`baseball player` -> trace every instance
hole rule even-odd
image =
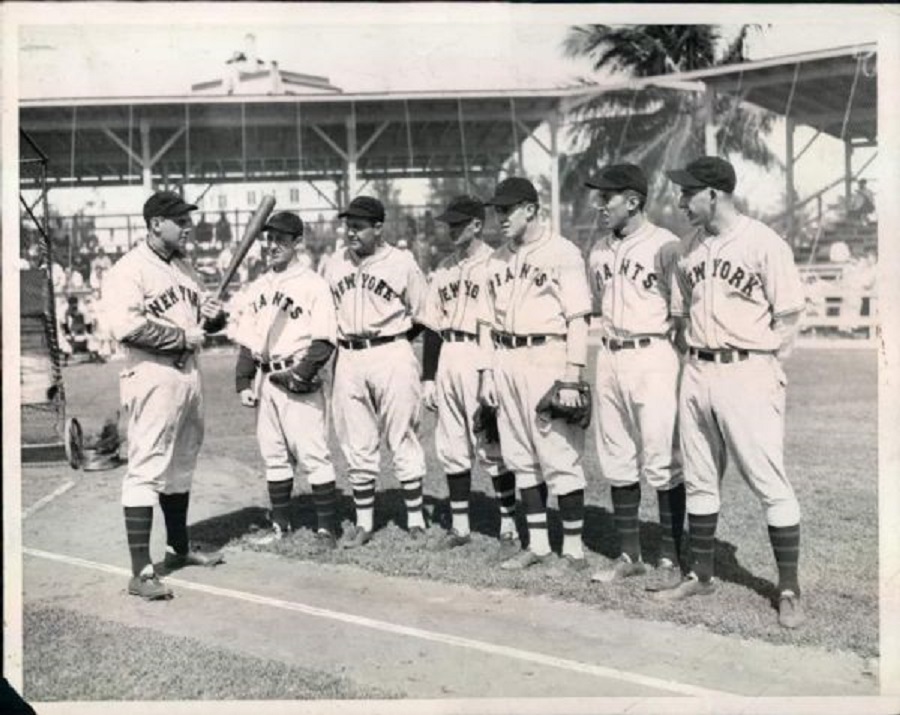
[[[585,185],[598,191],[599,218],[611,232],[594,246],[589,257],[591,284],[600,305],[601,348],[597,358],[594,387],[596,411],[595,433],[598,462],[611,488],[614,522],[622,548],[616,564],[593,575],[592,581],[609,582],[646,573],[641,554],[639,526],[641,476],[656,490],[662,534],[657,588],[675,585],[682,580],[678,556],[685,515],[685,491],[676,445],[677,392],[680,368],[679,357],[669,337],[672,328],[669,308],[672,273],[678,254],[679,240],[674,234],[649,222],[643,214],[649,185],[642,169],[634,164],[607,165]]]
[[[127,592],[150,600],[170,598],[173,592],[159,580],[150,559],[150,538],[154,506],[158,501],[166,521],[167,545],[164,566],[167,571],[187,565],[213,566],[223,561],[221,553],[203,554],[189,549],[187,518],[191,482],[204,432],[203,398],[198,354],[206,332],[219,331],[227,319],[218,300],[202,294],[199,279],[184,257],[184,246],[193,228],[190,212],[198,209],[173,192],[156,192],[144,203],[143,212],[149,237],[123,256],[104,276],[103,291],[104,312],[111,335],[120,343],[126,362],[120,376],[120,398],[128,420],[128,469],[123,481],[122,500],[133,574]]]
[[[492,440],[485,432],[475,433],[478,399],[478,371],[490,366],[491,352],[482,351],[478,338],[478,324],[484,293],[487,263],[493,251],[481,239],[486,210],[480,200],[468,196],[459,196],[451,200],[446,211],[435,219],[446,223],[455,251],[441,262],[429,277],[428,322],[433,331],[424,332],[424,361],[423,402],[427,408],[437,411],[436,452],[446,474],[451,507],[452,529],[437,545],[437,549],[450,549],[470,542],[469,504],[471,489],[471,468],[476,458],[491,478],[500,503],[500,532],[501,554],[516,550],[515,503],[515,475],[504,467],[498,439]]]
[[[765,225],[740,213],[734,204],[735,173],[731,163],[716,157],[703,157],[668,175],[681,189],[680,206],[696,230],[686,241],[676,271],[680,290],[673,291],[672,313],[689,318],[687,333],[688,355],[683,372],[679,403],[681,444],[687,493],[687,507],[693,567],[687,578],[675,588],[659,592],[662,598],[674,600],[714,593],[714,538],[720,506],[720,481],[725,471],[727,452],[731,453],[744,479],[763,504],[778,571],[779,624],[792,629],[804,621],[798,578],[801,510],[784,469],[783,446],[786,377],[780,361],[790,350],[804,302],[803,287],[788,244]]]
[[[356,513],[356,525],[343,542],[346,549],[362,546],[372,538],[376,481],[380,468],[380,440],[385,438],[393,458],[394,471],[402,487],[407,514],[407,528],[412,539],[425,537],[422,483],[425,472],[424,452],[417,435],[421,405],[420,367],[409,340],[422,330],[426,288],[424,277],[410,253],[388,245],[383,238],[384,206],[375,197],[357,196],[339,216],[345,220],[345,249],[334,254],[324,269],[324,278],[329,285],[337,314],[338,348],[332,396],[335,430],[347,462]]]
[[[267,543],[280,539],[292,529],[289,514],[290,498],[294,480],[294,463],[298,464],[309,480],[316,508],[318,527],[316,534],[317,551],[324,552],[336,546],[335,503],[336,499],[335,476],[327,443],[326,401],[317,375],[333,354],[336,338],[335,314],[328,286],[297,253],[305,229],[301,219],[291,212],[278,212],[264,225],[269,267],[244,290],[241,318],[235,332],[235,340],[241,345],[236,366],[236,388],[242,405],[257,409],[257,436],[272,508],[272,532],[256,542]]]
[[[488,298],[483,319],[493,330],[495,349],[492,367],[482,370],[478,396],[484,404],[499,408],[498,423],[504,462],[513,471],[528,525],[529,547],[501,564],[505,570],[523,569],[547,561],[551,555],[547,527],[545,483],[556,497],[563,526],[562,569],[580,571],[587,567],[582,541],[585,478],[583,470],[584,428],[560,419],[545,420],[536,412],[539,405],[560,379],[570,386],[579,383],[586,362],[588,321],[592,306],[584,261],[576,245],[551,231],[540,219],[538,194],[530,180],[513,176],[499,183],[489,204],[495,208],[506,243],[493,252],[487,267]],[[568,386],[558,391],[559,402],[570,407],[591,407],[583,404],[584,394]]]

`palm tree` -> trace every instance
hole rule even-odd
[[[661,199],[666,188],[664,170],[680,164],[687,159],[704,153],[704,136],[707,107],[701,94],[657,87],[646,87],[641,89],[612,91],[597,95],[573,110],[570,138],[579,151],[562,157],[561,170],[563,195],[574,196],[573,215],[576,220],[583,218],[587,196],[584,187],[584,180],[602,164],[623,161],[641,164],[651,178],[650,208],[657,218],[663,219],[672,209],[671,203]],[[590,59],[594,70],[610,71],[632,77],[646,77],[685,72],[745,61],[745,45],[751,26],[742,26],[733,40],[726,43],[722,28],[709,25],[633,25],[627,26],[585,25],[570,28],[563,43],[563,51],[568,57]],[[715,98],[712,115],[720,120],[716,128],[716,139],[720,154],[737,154],[768,168],[776,159],[763,140],[772,126],[772,117],[745,110],[732,96],[722,95]]]

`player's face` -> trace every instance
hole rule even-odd
[[[282,269],[288,265],[295,255],[297,246],[302,239],[301,237],[275,230],[267,230],[265,236],[266,244],[266,256],[269,266],[277,270]]]
[[[601,190],[598,194],[594,205],[597,210],[600,221],[603,226],[615,232],[620,231],[627,223],[631,215],[629,197],[624,193],[606,190]]]
[[[378,222],[374,223],[368,220],[350,217],[345,222],[347,248],[360,257],[372,255],[380,243],[381,239],[382,224]]]
[[[170,251],[184,251],[193,230],[193,220],[188,212],[172,217],[158,217],[151,219],[154,233],[160,238],[165,248]]]
[[[527,226],[530,213],[528,208],[531,204],[523,203],[519,203],[509,206],[495,206],[494,209],[499,221],[501,231],[505,239],[520,240],[524,237]]]
[[[708,189],[702,189],[682,188],[679,201],[679,207],[683,210],[691,225],[696,226],[704,226],[708,225],[713,213],[713,203],[712,196],[715,193]]]

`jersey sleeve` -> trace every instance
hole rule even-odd
[[[674,263],[669,280],[669,312],[671,316],[678,317],[688,317],[690,312],[690,294],[691,288],[684,270],[684,262],[680,259]]]
[[[560,296],[563,314],[568,321],[580,316],[589,315],[592,311],[592,298],[587,276],[587,271],[584,260],[575,245],[569,242],[570,250],[565,251],[560,264],[558,273]]]
[[[428,287],[423,273],[410,254],[407,261],[408,265],[407,275],[406,296],[407,307],[413,322],[421,324],[428,325],[427,297]]]
[[[148,321],[144,309],[143,293],[138,276],[127,270],[128,266],[120,263],[105,273],[102,285],[101,309],[107,327],[112,337],[119,341],[140,328]]]
[[[322,340],[336,345],[337,339],[337,317],[330,289],[323,279],[321,280],[313,297],[311,311],[310,335],[312,340]]]
[[[421,318],[418,322],[423,324],[433,331],[438,332],[442,327],[441,307],[438,290],[438,286],[433,273],[426,280],[426,291],[425,304]]]
[[[802,310],[805,305],[805,297],[802,282],[790,246],[777,234],[771,231],[770,242],[768,240],[763,258],[763,286],[772,309],[773,316],[777,317]]]
[[[669,308],[670,314],[675,314],[672,308],[673,294],[679,291],[675,284],[676,279],[675,275],[681,247],[680,241],[673,235],[670,240],[662,244],[657,254],[657,262],[656,271],[659,278],[659,290]]]

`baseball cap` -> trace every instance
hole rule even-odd
[[[486,205],[493,206],[510,206],[522,202],[526,202],[539,203],[538,194],[532,182],[525,178],[519,177],[511,177],[502,181],[497,185],[493,197],[485,203]]]
[[[367,219],[379,222],[383,222],[385,217],[385,210],[383,204],[378,199],[368,196],[358,196],[354,198],[346,209],[338,214],[338,218],[353,217]]]
[[[176,193],[171,191],[160,191],[155,193],[148,198],[143,207],[143,215],[146,223],[153,217],[172,217],[180,215],[190,211],[197,210],[198,207],[183,200],[183,198]]]
[[[263,227],[263,230],[272,230],[281,232],[295,236],[299,236],[303,234],[304,228],[301,218],[295,214],[286,211],[276,213],[272,215]]]
[[[736,185],[736,178],[734,167],[727,161],[718,157],[710,156],[704,156],[688,164],[684,169],[667,171],[667,175],[675,183],[683,187],[696,189],[711,188],[720,190],[732,194]]]
[[[586,187],[602,190],[621,191],[631,189],[645,196],[648,192],[648,181],[644,172],[637,164],[611,164],[602,168],[598,174],[585,182]]]
[[[466,195],[461,195],[453,198],[449,203],[446,210],[435,218],[435,220],[444,222],[449,224],[460,223],[473,219],[485,220],[485,208],[483,203],[479,199]]]

